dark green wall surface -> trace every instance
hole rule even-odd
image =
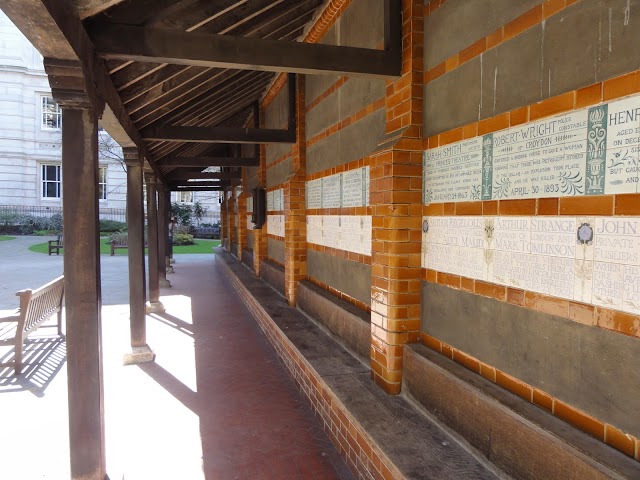
[[[640,0],[583,0],[548,18],[542,23],[489,50],[425,85],[424,106],[424,122],[427,137],[490,117],[564,93],[640,69]],[[540,2],[531,0],[514,2],[481,0],[470,2],[459,0],[448,0],[429,17],[425,26],[425,65],[427,70],[496,29],[500,24],[516,17]],[[505,4],[504,9],[494,8],[494,3]],[[486,21],[491,28],[481,25]]]
[[[307,250],[307,272],[310,277],[326,284],[368,305],[371,305],[371,266],[357,262],[351,261],[312,250]]]
[[[640,435],[640,339],[592,326],[583,325],[566,319],[428,282],[422,282],[422,331],[478,359],[592,415],[636,436]]]

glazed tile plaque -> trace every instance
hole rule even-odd
[[[362,167],[345,172],[328,176],[318,179],[306,182],[306,205],[307,209],[354,207],[367,206],[369,203],[369,167]]]
[[[464,217],[460,216],[448,217],[423,217],[423,267],[443,272],[619,310],[640,315],[640,217]]]
[[[635,96],[537,121],[425,151],[423,170],[423,199],[425,204],[451,202],[612,194],[639,192],[640,163],[640,96]]]

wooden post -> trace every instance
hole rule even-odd
[[[146,291],[145,287],[144,222],[143,183],[142,161],[137,148],[123,148],[124,159],[127,169],[127,207],[129,286],[131,353],[124,354],[124,365],[153,361],[155,356],[146,342]]]
[[[160,185],[157,189],[158,207],[158,259],[159,281],[160,288],[166,288],[172,287],[166,276],[166,269],[167,265],[165,259],[168,240],[168,224],[166,202],[166,185]]]
[[[160,287],[159,282],[158,229],[158,222],[156,182],[156,176],[150,172],[145,172],[145,179],[147,187],[147,225],[148,233],[147,237],[148,251],[148,265],[149,277],[148,281],[149,295],[149,303],[147,306],[147,312],[164,312],[164,307],[159,299],[159,291]]]
[[[103,378],[101,334],[101,287],[99,246],[98,167],[97,115],[87,97],[80,93],[71,95],[67,92],[64,98],[56,97],[62,108],[62,180],[65,193],[63,203],[65,247],[64,256],[67,364],[71,479],[104,480],[106,474],[105,457]]]

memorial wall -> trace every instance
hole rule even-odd
[[[640,50],[633,47],[640,39],[640,17],[636,2],[589,0],[558,2],[497,0],[493,9],[483,1],[450,0],[432,3],[425,15],[424,46],[422,280],[421,329],[429,346],[441,344],[441,353],[452,357],[476,359],[485,368],[511,379],[503,388],[532,392],[529,402],[547,396],[552,407],[563,402],[575,412],[573,419],[563,418],[582,429],[576,418],[588,418],[608,433],[596,436],[633,456],[635,451],[615,445],[608,432],[627,432],[631,443],[640,433],[637,398],[640,394],[637,370],[626,367],[640,360],[640,142]]]
[[[426,151],[424,157],[424,203],[460,202],[637,193],[640,164],[640,96],[633,96],[510,128]],[[640,276],[640,225],[637,218],[597,217],[435,217],[423,219],[423,267],[430,269],[636,314],[640,313]]]
[[[307,274],[312,282],[345,298],[356,299],[360,308],[369,308],[371,292],[371,239],[372,225],[369,204],[369,155],[375,151],[385,134],[385,113],[384,108],[385,80],[335,75],[307,75],[305,89],[306,179],[307,239]],[[318,43],[378,49],[384,40],[383,3],[378,0],[361,0],[350,3],[322,37]]]
[[[284,192],[282,188],[268,191],[266,195],[267,201],[267,234],[284,239],[285,225],[285,216],[281,213],[284,209]],[[270,212],[279,212],[277,213],[268,213]]]
[[[371,215],[321,215],[309,214],[307,218],[307,242],[312,244],[369,256],[371,255]],[[353,207],[364,207],[369,205],[369,167],[362,167],[327,176],[306,182],[306,210],[335,209]]]

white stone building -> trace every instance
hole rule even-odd
[[[61,206],[61,111],[51,96],[47,75],[43,69],[43,58],[1,10],[0,12],[0,206],[36,207],[40,211],[57,211]],[[105,132],[100,131],[100,200],[101,217],[123,220],[126,207],[126,172],[120,160],[122,154],[120,148]],[[172,200],[188,203],[199,201],[206,207],[207,213],[202,222],[215,222],[219,217],[218,192],[182,192],[172,194]]]

